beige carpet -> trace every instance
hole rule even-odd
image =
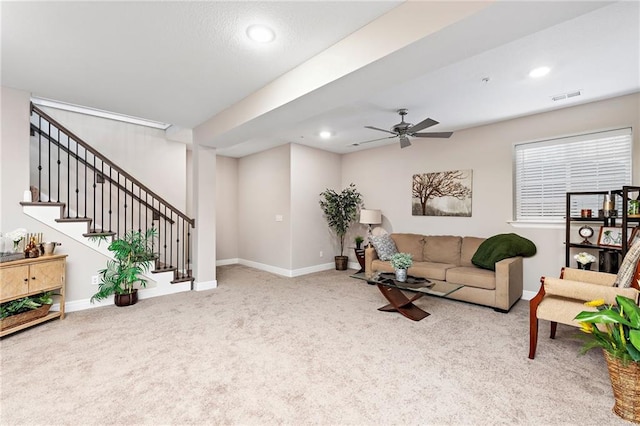
[[[416,302],[433,315],[416,323],[397,314],[376,311],[386,302],[375,287],[349,277],[349,272],[329,271],[291,279],[236,265],[218,268],[219,289],[143,300],[131,308],[106,307],[68,314],[64,321],[54,321],[1,339],[1,423],[37,425],[142,424],[366,425],[457,424],[606,425],[629,424],[612,414],[613,399],[603,354],[595,352],[578,357],[577,329],[559,326],[557,340],[547,339],[548,323],[542,321],[537,360],[528,360],[528,303],[520,301],[509,314],[499,314],[488,308],[428,296]]]

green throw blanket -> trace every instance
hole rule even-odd
[[[536,254],[536,245],[531,241],[514,233],[507,234],[499,234],[486,239],[478,248],[472,259],[472,263],[478,267],[491,270],[495,270],[495,263],[504,259],[516,256],[521,256],[528,257]]]

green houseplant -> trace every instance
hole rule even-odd
[[[339,193],[331,189],[326,190],[320,194],[320,206],[331,230],[337,235],[340,243],[340,256],[335,256],[336,270],[347,270],[348,257],[344,255],[344,242],[346,233],[352,224],[356,221],[359,209],[362,207],[362,197],[352,182],[348,187],[344,189]]]
[[[391,266],[395,269],[396,279],[401,282],[406,281],[407,277],[407,269],[412,266],[413,263],[411,254],[407,253],[396,253],[391,257],[390,262]]]
[[[357,249],[360,249],[362,244],[364,240],[364,239],[362,236],[358,235],[354,238],[354,240]]]
[[[115,305],[120,306],[134,305],[137,301],[137,288],[133,288],[137,284],[144,288],[147,281],[140,276],[149,271],[157,255],[153,250],[154,240],[157,236],[157,231],[154,227],[143,232],[130,230],[122,238],[114,239],[107,249],[112,252],[114,258],[107,261],[107,267],[99,271],[99,276],[101,281],[98,285],[98,292],[92,296],[91,302],[104,299],[113,294]]]
[[[596,300],[585,304],[597,308],[597,312],[589,311],[582,311],[574,318],[581,323],[581,330],[587,334],[587,341],[581,350],[583,354],[589,350],[598,347],[603,349],[609,372],[615,401],[613,410],[616,414],[625,419],[640,423],[640,308],[635,301],[619,294],[616,298],[616,305],[606,305],[603,300]],[[601,324],[599,328],[594,324]]]

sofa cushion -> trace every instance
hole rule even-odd
[[[458,236],[426,236],[424,245],[423,256],[423,261],[458,265],[460,264],[460,250],[462,238]]]
[[[536,252],[536,247],[533,242],[514,233],[507,234],[499,234],[486,239],[478,248],[472,259],[472,263],[478,267],[491,270],[495,270],[495,263],[506,258],[517,256],[533,256]]]
[[[378,272],[393,272],[395,271],[393,267],[391,266],[389,261],[383,261],[379,259],[374,259],[376,260],[373,260],[371,265],[372,271],[373,273]]]
[[[440,263],[432,262],[426,262],[415,262],[412,267],[408,268],[408,274],[412,276],[421,277],[429,279],[445,281],[446,277],[447,271],[448,270],[457,266],[453,264]]]
[[[411,254],[413,261],[422,261],[423,253],[424,239],[425,237],[423,235],[407,233],[394,233],[390,235],[395,243],[398,252],[407,253]]]
[[[470,267],[474,266],[472,262],[472,258],[481,244],[485,241],[485,238],[471,237],[463,237],[461,247],[461,254],[460,265]]]
[[[371,236],[371,242],[376,250],[378,256],[381,260],[385,261],[390,260],[392,256],[398,252],[395,244],[393,240],[388,234],[385,234],[377,236]]]
[[[448,283],[465,285],[465,286],[485,289],[494,290],[496,286],[495,272],[485,269],[478,268],[473,266],[469,267],[464,266],[462,267],[457,267],[446,270],[446,280]]]

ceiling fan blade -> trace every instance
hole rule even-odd
[[[432,126],[433,126],[440,123],[430,118],[428,118],[407,129],[409,134],[414,133]]]
[[[411,136],[418,137],[441,138],[449,138],[454,133],[452,132],[424,132],[422,133],[415,133],[411,134]]]
[[[371,126],[363,126],[366,128],[380,131],[388,133],[395,135],[397,135],[397,133],[387,130]]]
[[[401,148],[405,148],[411,145],[409,138],[405,135],[401,135],[400,138],[400,144]]]
[[[359,146],[359,145],[377,141],[387,139],[395,138],[397,136],[395,135],[393,136],[379,138],[371,140],[364,141],[351,144],[351,146]]]

